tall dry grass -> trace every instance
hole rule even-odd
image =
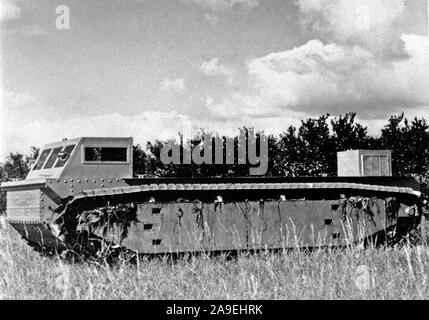
[[[364,250],[354,247],[341,250],[317,250],[310,253],[296,250],[280,253],[243,254],[233,259],[227,259],[223,256],[214,258],[206,256],[186,257],[173,262],[167,259],[140,259],[137,265],[121,264],[115,266],[66,263],[58,258],[44,257],[35,252],[9,227],[0,231],[0,299],[7,299],[429,299],[429,247],[404,245],[391,248],[378,248],[370,247]]]

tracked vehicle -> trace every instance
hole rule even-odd
[[[104,257],[121,252],[144,254],[182,253],[186,252],[275,249],[303,247],[343,246],[362,241],[384,241],[404,236],[419,224],[421,217],[420,185],[412,178],[391,176],[391,155],[389,151],[346,151],[338,154],[338,177],[315,178],[309,177],[287,178],[252,177],[238,178],[133,178],[132,138],[80,138],[46,145],[25,180],[2,183],[1,188],[7,192],[7,221],[31,245],[39,250],[58,252],[73,252],[83,257]]]

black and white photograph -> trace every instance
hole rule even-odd
[[[310,301],[429,300],[429,0],[0,0],[0,300],[116,300],[163,301],[153,311],[163,319],[179,319],[231,317],[268,318],[287,309],[271,309],[265,302]]]

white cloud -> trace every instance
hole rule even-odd
[[[283,110],[282,112],[267,114],[258,102],[270,105],[271,101],[262,101],[261,97],[253,99],[249,96],[235,96],[236,103],[229,105],[221,103],[217,105],[211,98],[207,98],[206,105],[212,112],[211,118],[203,119],[193,119],[186,115],[175,112],[146,111],[137,115],[129,116],[116,113],[90,117],[85,116],[63,120],[50,119],[46,120],[34,119],[30,115],[20,112],[19,108],[37,103],[37,99],[25,94],[20,94],[0,91],[0,96],[7,96],[8,108],[0,107],[0,163],[4,160],[9,152],[20,152],[28,155],[31,146],[42,147],[47,143],[58,141],[64,138],[70,139],[82,136],[119,137],[133,136],[135,144],[145,145],[148,140],[163,139],[178,138],[178,133],[183,132],[190,127],[194,130],[202,128],[206,131],[217,132],[221,135],[232,136],[238,134],[238,129],[244,126],[253,127],[257,130],[263,130],[267,134],[278,134],[284,131],[289,125],[299,126],[301,120],[307,118],[308,114],[303,112]],[[368,125],[370,134],[380,134],[380,128],[386,124],[388,118],[384,117],[381,121],[377,119],[363,119],[362,123]],[[416,115],[429,118],[429,108],[422,108],[415,113],[405,113],[409,117]],[[254,106],[247,110],[247,114],[237,109],[237,104]],[[223,117],[219,113],[223,111]]]
[[[219,17],[218,16],[213,14],[208,13],[206,14],[205,14],[204,18],[208,21],[211,26],[215,26],[218,22],[219,21]]]
[[[25,25],[27,26],[23,26],[20,30],[21,34],[29,36],[42,36],[47,35],[47,31],[42,27],[37,25]]]
[[[21,12],[21,9],[16,5],[17,1],[18,0],[0,0],[0,22],[2,21],[15,19],[19,17]]]
[[[72,138],[82,136],[93,136],[112,137],[133,136],[136,143],[144,144],[155,139],[167,139],[171,137],[177,137],[179,132],[183,131],[183,126],[189,124],[189,118],[185,115],[174,112],[146,111],[137,115],[127,116],[120,114],[109,114],[89,117],[83,116],[66,119],[52,119],[47,120],[36,117],[30,110],[34,109],[42,111],[44,107],[39,100],[31,95],[0,89],[0,161],[1,163],[10,152],[28,153],[31,146],[42,147],[45,143],[59,141],[63,138]]]
[[[353,0],[295,0],[302,14],[302,18],[314,28],[324,32],[331,32],[340,39],[349,38],[354,38],[360,31],[364,33],[375,32],[381,33],[391,29],[395,21],[403,15],[406,9],[405,0],[361,0],[357,1]],[[369,30],[365,28],[368,21]]]
[[[302,46],[291,50],[270,54],[264,57],[252,60],[248,64],[248,72],[254,86],[252,95],[234,94],[224,103],[230,109],[234,108],[235,113],[251,114],[257,115],[254,109],[259,109],[269,115],[279,112],[289,110],[312,113],[321,113],[330,112],[339,113],[351,111],[356,111],[364,117],[376,117],[405,109],[410,109],[429,104],[429,41],[426,37],[414,35],[403,35],[402,39],[408,59],[388,61],[379,61],[373,53],[362,47],[356,46],[349,47],[335,44],[324,45],[321,41],[313,40]]]
[[[1,103],[3,106],[7,106],[10,108],[17,108],[23,105],[31,103],[34,101],[34,97],[26,93],[18,92],[14,92],[6,90],[1,90],[0,88],[0,99]],[[2,109],[4,108],[0,108],[0,112]]]
[[[47,143],[59,141],[63,138],[69,139],[81,136],[122,137],[131,136],[134,138],[134,142],[143,145],[148,141],[152,141],[155,139],[168,139],[172,137],[178,138],[178,132],[183,132],[183,124],[189,123],[187,116],[172,112],[147,111],[135,116],[126,116],[119,114],[109,114],[100,116],[75,118],[64,120],[41,120],[25,121],[25,126],[17,125],[17,121],[2,121],[0,131],[2,144],[0,144],[0,162],[3,161],[9,152],[19,152],[27,154],[31,146],[41,147]]]
[[[251,9],[259,5],[260,0],[180,0],[181,2],[190,3],[194,3],[201,6],[208,8],[214,11],[224,11],[232,8],[235,6],[240,6],[245,9]]]
[[[217,104],[209,95],[206,100],[205,105],[209,112],[209,115],[215,119],[222,120],[227,120],[232,119],[234,120],[256,118],[265,118],[277,115],[279,111],[276,106],[275,100],[269,97],[260,95],[246,95],[236,92],[230,94]]]
[[[236,132],[237,128],[248,127],[252,127],[256,130],[262,130],[267,134],[279,134],[287,129],[289,125],[299,126],[301,120],[307,118],[307,114],[296,111],[286,111],[280,112],[274,109],[268,110],[260,106],[273,105],[273,102],[266,98],[258,96],[246,96],[238,94],[233,94],[217,104],[209,95],[207,98],[205,104],[211,118],[210,123],[206,123],[206,127],[212,128],[222,134],[232,135]]]
[[[232,136],[238,134],[238,129],[244,125],[258,129],[264,130],[268,133],[279,133],[284,129],[285,123],[298,124],[300,117],[292,117],[258,118],[248,117],[244,122],[242,118],[215,119],[211,117],[204,119],[193,119],[189,116],[175,112],[146,111],[137,115],[129,116],[116,113],[90,117],[84,116],[60,120],[52,119],[47,120],[34,118],[20,110],[26,110],[29,105],[33,106],[38,100],[26,94],[19,94],[10,92],[0,91],[2,99],[0,129],[0,162],[4,161],[9,152],[20,152],[28,155],[31,146],[42,147],[47,143],[83,136],[118,137],[133,136],[135,144],[145,145],[147,141],[162,140],[179,137],[178,132],[186,133],[189,128],[196,132],[202,127],[205,131],[217,132],[222,135]]]
[[[381,55],[400,56],[401,52],[400,42],[398,38],[401,34],[396,24],[403,16],[406,11],[406,0],[298,0],[294,1],[298,5],[301,15],[301,22],[303,25],[319,32],[330,39],[341,43],[350,42],[362,45]]]
[[[377,117],[402,110],[410,110],[429,104],[429,38],[416,35],[402,35],[395,24],[405,11],[405,0],[363,0],[359,1],[349,0],[295,0],[304,20],[328,38],[332,39],[331,43],[325,45],[321,40],[313,40],[300,47],[281,52],[268,54],[264,57],[252,60],[248,64],[249,75],[260,97],[272,101],[266,112],[277,108],[310,112],[339,112],[356,111],[364,117]],[[360,29],[360,15],[369,13],[369,30]],[[363,7],[369,10],[359,10]]]
[[[200,71],[204,74],[209,77],[226,77],[229,84],[232,84],[234,74],[234,70],[233,69],[219,64],[219,58],[214,58],[209,61],[203,63],[199,68]]]
[[[36,25],[25,25],[14,28],[12,28],[1,30],[1,34],[5,36],[26,36],[33,37],[44,36],[48,34],[48,32],[43,27]]]
[[[162,90],[169,92],[183,93],[186,89],[185,81],[184,78],[172,79],[166,78],[161,82],[160,86]]]
[[[213,116],[225,119],[232,118],[263,118],[277,116],[298,117],[315,116],[329,112],[334,115],[352,111],[357,112],[361,119],[385,119],[391,114],[403,111],[416,115],[429,105],[429,38],[422,36],[401,34],[394,24],[404,12],[404,0],[363,0],[359,2],[348,0],[297,0],[301,15],[330,41],[312,40],[303,45],[293,49],[273,53],[248,61],[247,81],[250,86],[249,90],[230,91],[216,103],[210,97],[206,102],[206,107]],[[370,7],[370,30],[356,33],[355,11],[357,7],[356,3]],[[377,36],[381,41],[372,42]]]

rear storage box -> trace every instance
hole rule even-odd
[[[391,155],[391,151],[387,150],[348,150],[350,151],[338,152],[338,177],[365,176],[392,176]]]

